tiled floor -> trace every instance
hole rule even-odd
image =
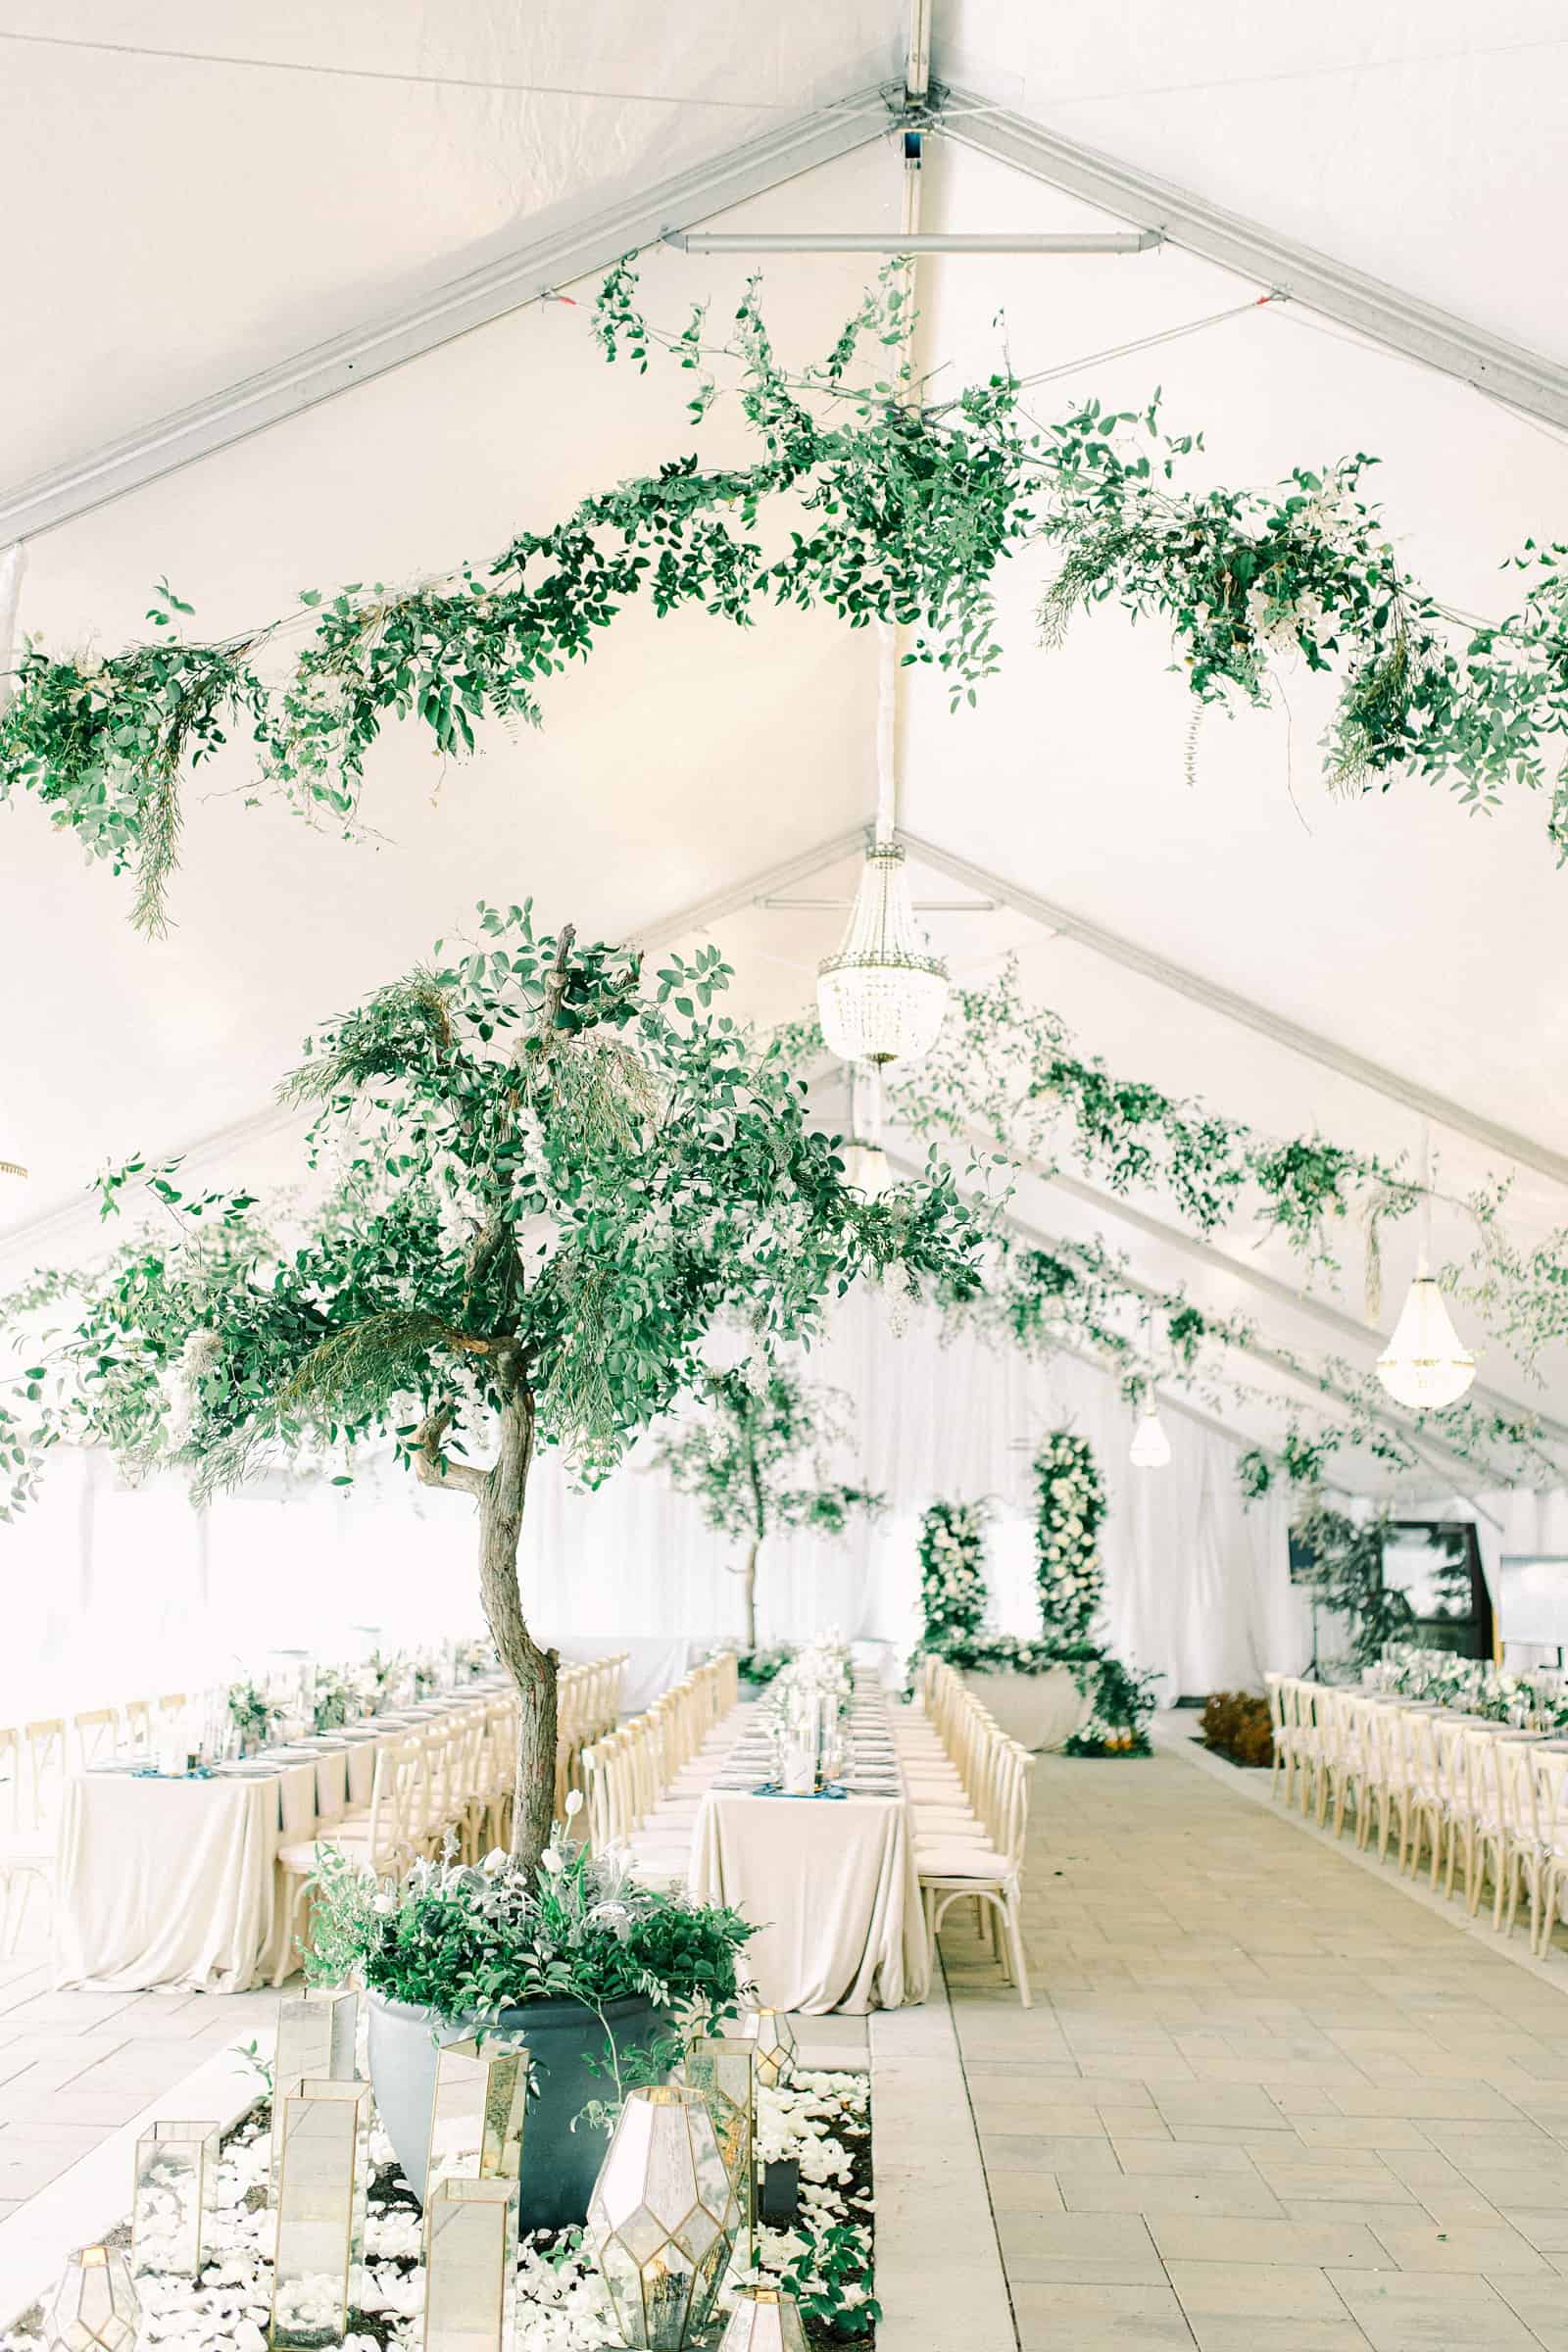
[[[216,2050],[241,2046],[276,2023],[278,1995],[273,1989],[241,1994],[51,1992],[41,1950],[25,1950],[18,1959],[0,1962],[0,2223],[122,2127],[203,2065]],[[802,2060],[813,2066],[856,2068],[868,2064],[865,2019],[834,2017],[794,2020]]]
[[[170,2090],[220,2048],[245,2042],[275,2020],[277,1995],[266,1992],[229,1996],[177,1993],[117,1994],[50,1991],[41,1952],[24,1948],[18,1958],[0,1962],[0,2220],[5,2219],[165,2091]]]
[[[1373,1875],[1175,1755],[1138,1762],[1040,1761],[1025,1898],[1036,2006],[1027,2014],[981,1964],[967,1918],[943,1936],[954,2012],[1022,2352],[1198,2345],[1201,2351],[1373,2352],[1568,2352],[1568,1954],[1558,1953],[1559,1987],[1410,1898],[1393,1875]]]

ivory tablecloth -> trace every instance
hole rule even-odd
[[[307,1840],[349,1809],[369,1804],[378,1747],[409,1736],[416,1715],[378,1722],[372,1736],[283,1751],[270,1759],[274,1769],[185,1781],[112,1770],[88,1772],[68,1782],[60,1835],[55,1982],[93,1989],[125,1990],[164,1986],[229,1991],[279,1980],[293,1964],[276,1856],[279,1843]]]
[[[231,1776],[203,1781],[90,1772],[68,1782],[61,1829],[56,1937],[58,1984],[116,1991],[167,1986],[225,1992],[246,1989],[258,1981],[278,1920],[274,1882],[285,1781],[312,1776],[307,1765],[290,1775]]]
[[[907,1797],[851,1794],[841,1799],[763,1796],[714,1787],[701,1800],[692,1839],[689,1886],[700,1899],[729,1904],[761,1929],[746,1945],[742,1962],[766,2006],[810,2014],[841,2010],[857,2014],[924,1999],[929,1987],[929,1964]]]

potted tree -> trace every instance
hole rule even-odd
[[[762,1353],[810,1334],[823,1302],[864,1272],[974,1291],[981,1237],[945,1168],[873,1200],[847,1185],[833,1137],[814,1128],[782,1051],[710,1009],[731,975],[713,947],[667,960],[649,984],[636,951],[535,933],[530,907],[480,908],[476,942],[381,989],[316,1035],[280,1096],[315,1111],[306,1153],[322,1186],[315,1206],[275,1231],[246,1192],[189,1194],[176,1169],[133,1160],[100,1181],[106,1215],[150,1187],[159,1222],[95,1272],[44,1279],[30,1302],[74,1297],[80,1319],[0,1417],[24,1494],[39,1449],[63,1437],[109,1445],[129,1465],[169,1457],[188,1465],[200,1495],[312,1446],[343,1450],[346,1482],[356,1447],[386,1441],[417,1479],[473,1510],[481,1604],[517,1697],[518,1734],[511,1863],[523,1903],[537,1895],[552,1836],[558,1659],[530,1631],[518,1580],[518,1543],[535,1447],[558,1446],[590,1483],[612,1471],[629,1443],[701,1374],[703,1340],[717,1315],[747,1327]],[[379,2002],[378,2066],[409,2066],[430,2045],[428,2004]],[[528,1999],[550,1995],[549,1977],[518,1984]],[[574,2001],[574,2025],[597,2031],[595,2013]]]
[[[701,1416],[660,1439],[655,1455],[679,1489],[698,1499],[708,1526],[741,1541],[742,1554],[733,1571],[742,1579],[745,1649],[742,1669],[758,1656],[758,1568],[762,1544],[771,1534],[799,1526],[841,1537],[856,1512],[874,1513],[884,1506],[882,1495],[827,1477],[828,1456],[848,1444],[851,1406],[841,1392],[804,1382],[791,1366],[763,1362],[709,1371],[694,1385]]]

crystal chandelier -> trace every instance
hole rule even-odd
[[[950,985],[945,961],[931,954],[910,899],[902,847],[896,841],[897,791],[894,730],[897,656],[893,630],[882,627],[878,725],[878,808],[875,829],[842,947],[819,965],[818,1005],[825,1043],[840,1059],[883,1065],[919,1059],[934,1046],[946,1011]]]
[[[1430,1274],[1432,1194],[1430,1128],[1423,1131],[1420,1175],[1422,1198],[1416,1273],[1388,1347],[1375,1365],[1383,1389],[1397,1402],[1413,1410],[1435,1410],[1455,1402],[1473,1384],[1476,1368],[1474,1356],[1462,1346],[1438,1283]]]
[[[1156,1408],[1152,1402],[1141,1410],[1129,1455],[1130,1463],[1136,1467],[1150,1469],[1163,1468],[1169,1464],[1172,1451],[1170,1442],[1161,1422]]]
[[[1413,1410],[1437,1409],[1454,1402],[1470,1388],[1476,1373],[1475,1356],[1462,1347],[1439,1285],[1428,1273],[1423,1259],[1411,1286],[1386,1352],[1377,1359],[1376,1370],[1383,1387],[1396,1401]]]
[[[902,846],[880,837],[870,844],[844,944],[836,956],[824,959],[819,968],[818,1001],[823,1036],[830,1050],[842,1059],[885,1064],[920,1058],[934,1046],[947,1008],[949,986],[946,962],[930,954],[910,902]]]

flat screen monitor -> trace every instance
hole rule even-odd
[[[1402,1592],[1410,1603],[1420,1643],[1472,1657],[1490,1657],[1493,1652],[1493,1614],[1473,1525],[1467,1522],[1393,1521],[1387,1528],[1383,1550],[1384,1587]]]

